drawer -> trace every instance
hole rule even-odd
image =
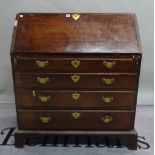
[[[67,111],[63,110],[55,111],[40,111],[42,110],[32,111],[31,111],[22,110],[18,111],[18,121],[19,129],[27,129],[42,130],[40,129],[47,130],[129,130],[133,129],[134,117],[134,112],[124,111],[87,111]]]
[[[130,56],[131,57],[119,58],[120,57],[112,58],[99,58],[73,58],[50,58],[46,56],[47,57],[30,58],[32,57],[15,57],[16,63],[15,67],[17,71],[22,71],[41,72],[49,72],[47,71],[54,72],[74,72],[78,71],[82,72],[90,72],[88,71],[94,72],[98,71],[99,72],[139,72],[140,62],[139,57],[138,60],[134,59]]]
[[[47,90],[49,91],[37,90],[34,91],[30,90],[17,90],[16,92],[17,106],[19,107],[30,108],[53,109],[131,109],[134,107],[136,100],[136,94],[138,94],[134,91],[57,91]]]
[[[49,74],[50,73],[44,74],[46,73],[42,74],[38,73],[37,74],[33,73],[29,74],[23,73],[17,73],[15,74],[16,86],[18,87],[33,88],[31,87],[46,88],[61,88],[59,89],[66,88],[70,89],[85,88],[103,88],[137,88],[138,83],[138,79],[139,75],[137,74],[132,73],[130,74],[116,74],[118,73],[109,74],[95,73],[97,74],[87,73],[89,74],[84,73],[70,74],[72,73],[65,74],[61,73]]]

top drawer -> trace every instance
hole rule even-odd
[[[139,56],[127,57],[127,56],[123,58],[115,57],[108,58],[106,57],[96,57],[91,58],[87,57],[79,57],[75,58],[67,57],[68,58],[62,57],[47,57],[49,56],[41,57],[34,56],[30,57],[20,57],[16,56],[15,58],[14,56],[14,66],[17,72],[18,71],[45,72],[78,72],[76,71],[85,72],[133,72],[139,72],[140,66],[140,61],[141,57]]]

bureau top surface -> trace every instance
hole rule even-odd
[[[18,53],[65,53],[137,53],[141,52],[141,46],[140,48],[138,29],[135,14],[125,14],[121,13],[117,14],[112,13],[104,14],[100,13],[94,14],[90,13],[84,14],[79,14],[75,16],[76,19],[73,18],[73,14],[69,14],[47,13],[17,13],[13,34],[11,48],[11,52]]]

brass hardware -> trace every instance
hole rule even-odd
[[[73,14],[71,15],[74,20],[78,20],[80,18],[80,14]]]
[[[104,66],[109,69],[111,69],[115,66],[116,62],[114,61],[103,61]]]
[[[81,114],[78,112],[74,112],[73,114],[72,112],[72,116],[74,119],[78,119],[79,118]]]
[[[80,98],[80,94],[75,92],[76,93],[72,93],[71,95],[74,100],[78,100]]]
[[[40,121],[43,123],[48,123],[51,119],[51,117],[39,117]]]
[[[47,60],[43,61],[41,61],[37,60],[36,63],[36,65],[40,68],[44,68],[48,65],[48,61]]]
[[[74,83],[76,83],[80,80],[80,76],[78,75],[72,75],[71,78]]]
[[[102,121],[107,124],[111,122],[112,122],[113,118],[111,116],[107,115],[106,115],[102,117],[101,116],[101,121]]]
[[[71,64],[74,68],[78,68],[79,67],[81,62],[79,61],[81,60],[73,60],[72,59]]]
[[[42,84],[45,84],[49,82],[49,77],[44,78],[38,77],[37,76],[37,81]]]
[[[112,84],[115,80],[115,78],[102,78],[103,83],[107,84],[108,85]]]
[[[103,96],[102,99],[105,103],[110,103],[111,101],[112,103],[113,97],[107,97]]]
[[[47,102],[50,98],[50,96],[38,96],[38,99],[42,102]]]

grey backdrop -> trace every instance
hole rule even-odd
[[[10,58],[9,52],[11,39],[12,29],[14,24],[14,20],[16,13],[21,12],[80,12],[132,12],[136,13],[138,20],[141,39],[142,46],[143,50],[143,59],[142,63],[140,83],[139,88],[140,88],[138,98],[138,104],[153,104],[153,27],[154,29],[153,22],[153,0],[24,0],[0,0],[0,103],[7,103],[14,102],[13,89]]]

